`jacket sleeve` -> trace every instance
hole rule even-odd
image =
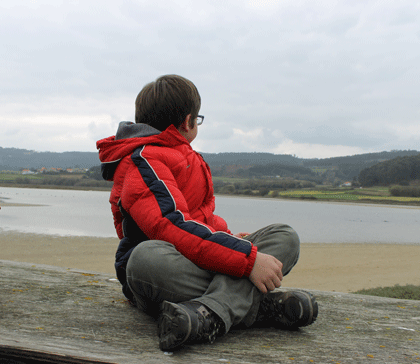
[[[126,176],[121,196],[122,205],[149,239],[163,240],[172,243],[180,253],[201,268],[238,277],[249,276],[253,268],[257,252],[257,248],[249,241],[235,237],[225,231],[216,231],[213,227],[192,219],[189,213],[187,203],[179,188],[172,171],[163,161],[147,154],[142,147],[132,154],[133,167],[130,173]],[[223,224],[224,220],[218,217],[218,223]]]

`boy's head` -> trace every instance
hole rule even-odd
[[[191,114],[191,123],[193,123],[199,112],[201,104],[201,99],[197,89],[193,83],[185,78],[177,75],[165,75],[160,77],[155,81],[148,84],[141,90],[136,99],[135,105],[136,107],[135,118],[135,122],[147,124],[161,131],[173,124],[177,129],[185,120],[187,115]]]

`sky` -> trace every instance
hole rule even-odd
[[[324,158],[394,150],[420,149],[420,0],[357,0],[341,1],[317,0],[144,0],[58,1],[0,0],[0,147],[59,152],[70,151],[96,151],[96,141],[115,134],[119,121],[134,120],[134,100],[144,85],[164,74],[180,74],[195,83],[202,98],[201,114],[206,117],[192,146],[197,150],[208,153],[231,152],[265,152],[295,155],[301,158]]]

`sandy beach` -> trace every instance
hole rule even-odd
[[[376,244],[314,244],[302,244],[300,260],[290,274],[283,279],[283,287],[295,287],[320,290],[342,292],[352,292],[360,289],[387,286],[411,284],[420,285],[420,270],[419,266],[420,250],[420,245]],[[0,260],[7,260],[49,265],[114,274],[114,256],[118,243],[118,238],[109,238],[57,236],[31,234],[16,232],[0,231]]]

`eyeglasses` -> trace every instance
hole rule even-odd
[[[199,125],[203,124],[204,118],[204,116],[202,115],[198,115],[197,118],[197,125]]]

